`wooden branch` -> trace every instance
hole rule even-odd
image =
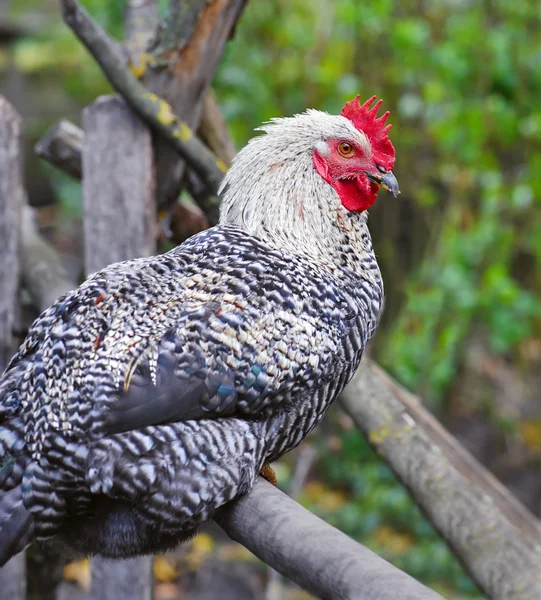
[[[76,0],[61,0],[64,20],[72,29],[94,57],[113,86],[124,98],[136,113],[154,129],[165,136],[169,141],[204,179],[215,193],[226,170],[225,165],[210,152],[202,142],[195,137],[190,127],[174,114],[170,104],[147,90],[130,72],[126,66],[115,44],[99,26],[89,16]]]
[[[235,147],[213,91],[209,90],[203,104],[203,111],[199,128],[198,134],[211,151],[229,167],[236,153]],[[219,217],[219,201],[201,178],[189,167],[184,179],[184,184],[191,196],[204,211],[212,225],[217,224]]]
[[[130,109],[122,99],[116,96],[106,96],[99,99],[83,111],[83,119],[86,135],[83,151],[83,194],[85,241],[85,265],[87,273],[91,273],[111,263],[151,254],[156,252],[155,217],[156,213],[154,171],[152,141],[150,131]],[[93,580],[91,598],[98,600],[150,600],[152,588],[152,560],[148,557],[141,557],[122,563],[97,559],[93,561]]]
[[[152,50],[157,59],[173,52],[181,50],[185,47],[192,35],[199,17],[208,0],[191,0],[187,2],[179,0],[170,0],[169,7],[165,18],[160,28],[160,33]],[[166,57],[164,64],[168,65],[168,60]]]
[[[124,20],[125,36],[126,37],[125,46],[129,51],[132,65],[140,58],[135,55],[146,52],[156,34],[158,27],[158,11],[157,0],[127,0],[125,10]]]
[[[292,479],[288,487],[287,492],[288,496],[293,500],[297,500],[303,488],[317,454],[316,449],[309,443],[304,442],[298,450]],[[265,600],[285,600],[284,579],[282,575],[274,569],[268,568],[267,583],[265,593]]]
[[[4,370],[15,351],[17,344],[15,331],[18,327],[19,311],[20,259],[19,253],[20,241],[20,216],[24,199],[24,190],[22,176],[22,149],[21,130],[22,124],[20,116],[4,97],[0,96],[0,311],[0,374]],[[25,596],[25,558],[23,553],[9,561],[0,571],[0,588],[5,596],[17,600],[23,600]]]
[[[199,137],[214,154],[223,160],[225,164],[229,167],[233,159],[237,152],[235,146],[213,90],[210,88],[203,102],[203,110],[198,132]]]
[[[204,100],[228,39],[248,0],[171,0],[169,16],[163,23],[161,39],[156,48],[149,53],[149,67],[142,80],[148,89],[167,101],[176,115],[181,115],[183,120],[195,131],[200,121]],[[158,201],[160,206],[171,205],[179,196],[186,165],[163,139],[158,139],[156,149],[158,160]]]
[[[34,299],[39,310],[43,311],[56,301],[60,296],[77,287],[77,283],[69,277],[56,250],[40,235],[37,225],[34,210],[26,204],[23,208],[22,219],[22,265],[23,283]]]
[[[59,168],[76,179],[81,179],[82,175],[81,157],[84,140],[84,131],[68,120],[61,120],[47,131],[47,132],[36,144],[34,149],[37,155]]]
[[[372,552],[317,517],[261,478],[249,494],[234,501],[222,508],[216,520],[232,539],[242,544],[267,564],[324,600],[409,600],[442,600],[439,595],[391,565]]]
[[[131,72],[136,76],[141,76],[145,71],[147,67],[147,56],[146,52],[156,38],[159,26],[157,0],[127,0],[125,8],[124,20],[125,38],[124,46],[129,58],[130,68]]]
[[[366,360],[341,397],[342,405],[371,444],[409,490],[415,500],[464,564],[483,591],[493,600],[523,600],[541,598],[541,524],[518,500],[483,467],[423,408],[419,400],[401,387],[372,362]]]

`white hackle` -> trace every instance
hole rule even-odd
[[[347,258],[348,265],[355,269],[363,254],[372,251],[369,236],[367,245],[366,213],[351,213],[344,208],[336,191],[317,172],[311,160],[315,148],[322,154],[328,152],[327,139],[351,140],[362,146],[368,156],[371,152],[369,139],[346,118],[314,110],[309,110],[295,117],[274,119],[260,128],[266,134],[252,139],[236,156],[220,190],[221,199],[220,223],[237,225],[250,234],[265,240],[296,254],[302,254],[332,267],[338,266],[337,261],[344,262],[344,253],[352,255]]]

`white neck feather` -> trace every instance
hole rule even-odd
[[[315,118],[327,120],[334,127],[348,120],[314,111],[289,119],[280,119],[263,128],[268,134],[253,138],[237,156],[222,185],[221,196],[220,223],[239,226],[248,233],[298,255],[303,255],[334,270],[347,266],[357,271],[362,268],[362,261],[373,251],[366,223],[366,213],[351,213],[344,208],[334,188],[324,181],[313,166],[312,155],[314,147],[322,138],[321,131],[305,122]]]

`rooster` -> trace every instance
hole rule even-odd
[[[249,492],[261,471],[272,480],[269,464],[297,445],[315,426],[350,379],[378,322],[384,292],[367,225],[367,210],[375,201],[380,188],[400,193],[392,172],[396,155],[388,135],[387,114],[377,117],[381,101],[360,104],[357,96],[337,115],[311,110],[292,118],[275,119],[237,155],[222,184],[220,225],[199,233],[167,254],[110,265],[61,298],[34,322],[24,342],[0,380],[0,565],[33,542],[53,540],[79,554],[121,558],[166,551],[186,539],[223,504]]]

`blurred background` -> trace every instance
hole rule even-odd
[[[403,193],[397,200],[383,195],[370,212],[370,226],[386,285],[387,301],[385,316],[370,350],[374,358],[403,384],[416,393],[454,435],[537,515],[541,517],[541,265],[541,8],[538,0],[316,0],[251,0],[215,77],[214,90],[238,148],[252,136],[254,127],[273,116],[290,115],[311,107],[335,113],[358,92],[363,100],[377,93],[391,112],[392,139],[397,151],[396,175]],[[111,89],[92,59],[61,20],[57,0],[0,0],[0,90],[24,117],[26,186],[44,232],[52,240],[73,276],[82,276],[81,188],[79,183],[34,157],[33,147],[38,138],[61,117],[80,123],[80,109]],[[482,596],[386,467],[374,455],[347,417],[336,408],[309,441],[314,452],[301,451],[279,463],[277,473],[285,489],[295,477],[296,469],[308,467],[298,499],[311,510],[449,598],[479,600]],[[242,549],[229,547],[206,532],[179,556],[156,562],[157,598],[183,598],[183,590],[207,562],[216,574],[226,561],[245,564],[254,591],[262,583],[262,571]],[[86,0],[82,3],[110,34],[122,37],[123,0]],[[66,571],[66,578],[84,586],[85,570],[80,565]],[[307,594],[286,587],[283,598],[308,598]],[[249,585],[243,598],[259,598]]]

